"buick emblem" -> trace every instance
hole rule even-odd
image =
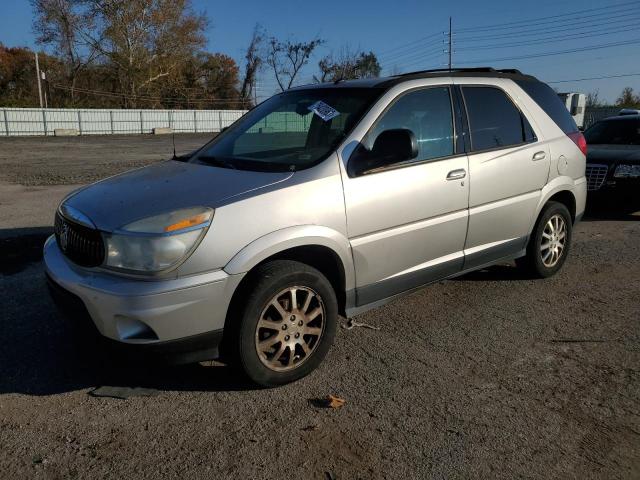
[[[68,242],[68,231],[69,229],[67,224],[66,223],[62,223],[60,235],[59,234],[60,242],[60,247],[62,251],[66,251]]]

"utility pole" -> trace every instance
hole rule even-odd
[[[48,82],[46,78],[46,74],[44,70],[42,70],[41,73],[41,78],[44,83],[45,83],[44,96],[44,107],[48,109],[48,96],[49,86]]]
[[[36,71],[38,90],[39,96],[40,108],[43,108],[43,100],[41,82],[41,78],[39,66],[38,54],[39,53],[35,52],[35,57]]]
[[[448,68],[450,72],[452,69],[452,17],[450,17],[449,20],[449,24],[448,45]]]

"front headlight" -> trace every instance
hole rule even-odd
[[[112,233],[105,234],[105,239],[107,250],[106,266],[111,268],[142,273],[151,273],[166,270],[176,265],[194,250],[210,224],[214,213],[212,209],[204,207],[196,207],[171,212],[139,220],[124,226]]]
[[[621,164],[617,166],[617,167],[614,173],[614,178],[633,178],[640,177],[640,165],[629,165]]]

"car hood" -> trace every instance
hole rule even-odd
[[[64,203],[87,216],[99,230],[112,231],[136,220],[178,209],[199,206],[205,206],[216,208],[232,197],[263,188],[285,180],[292,176],[293,172],[260,172],[222,168],[199,164],[185,163],[177,161],[165,161],[150,166],[121,174],[98,182],[80,190],[66,199]]]
[[[640,163],[640,146],[636,145],[613,145],[589,144],[588,146],[587,163],[600,163],[607,164],[624,163],[635,164]]]

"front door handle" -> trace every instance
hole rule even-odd
[[[466,177],[466,171],[463,169],[458,169],[449,172],[446,178],[448,180],[457,180],[462,179]]]
[[[534,154],[532,158],[533,161],[537,161],[545,159],[546,155],[544,151],[539,151]]]

